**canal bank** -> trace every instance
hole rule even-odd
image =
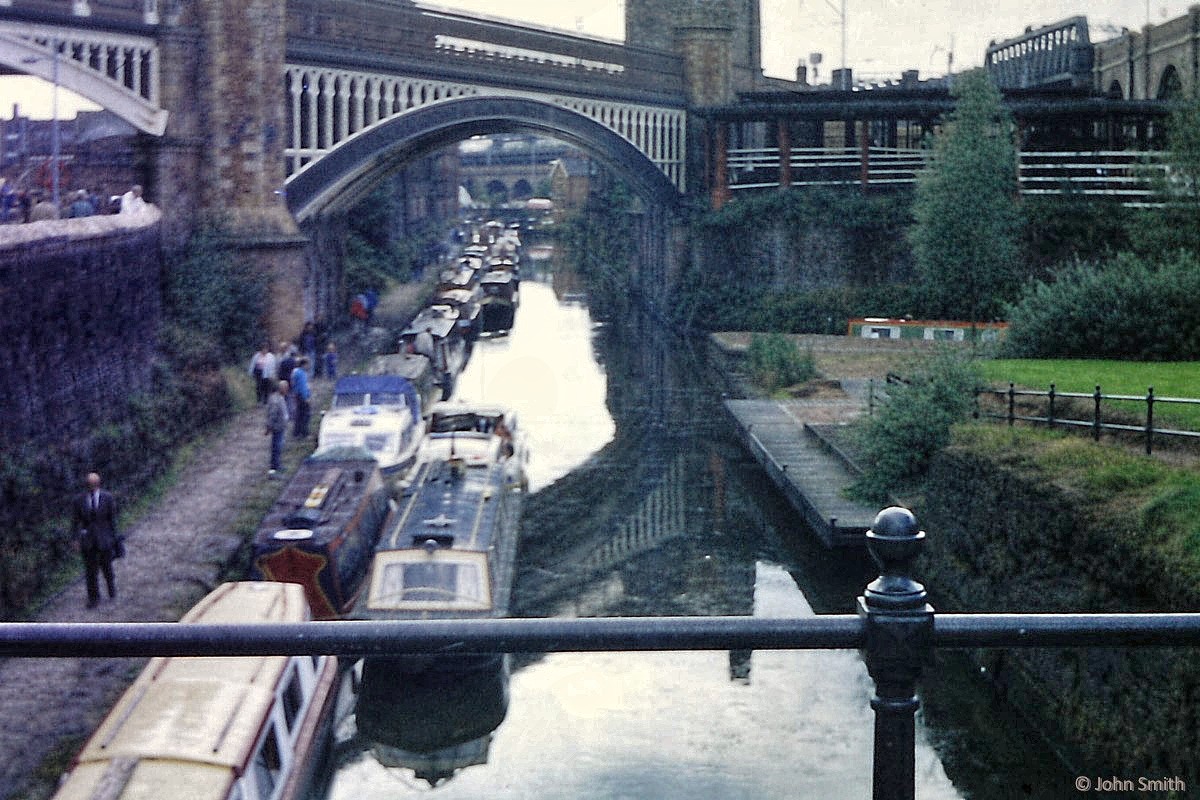
[[[1117,441],[1094,444],[1083,439],[982,425],[960,428],[953,445],[936,456],[913,507],[927,535],[926,548],[914,572],[928,587],[934,607],[940,612],[1191,612],[1200,606],[1200,572],[1193,533],[1196,489],[1188,470],[1176,470],[1152,458],[1127,454]],[[999,707],[990,713],[1021,717],[1036,731],[1039,744],[1074,775],[1168,776],[1191,786],[1198,785],[1200,671],[1193,651],[1177,648],[1106,648],[986,650],[950,655],[940,661],[976,672]],[[930,716],[942,726],[956,729],[955,712],[938,700],[957,692],[941,669],[927,673],[923,685]],[[728,347],[729,333],[714,343],[728,370],[738,355]],[[955,778],[956,746],[950,739],[943,750],[951,776]],[[999,754],[1007,749],[999,741],[989,747]],[[863,349],[863,358],[880,357]]]

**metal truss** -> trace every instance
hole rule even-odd
[[[623,137],[647,157],[682,193],[686,188],[686,112],[682,109],[603,101],[566,95],[508,90],[485,86],[315,66],[288,65],[285,74],[290,130],[289,145],[285,150],[289,177],[297,174],[352,137],[403,114],[436,103],[467,96],[508,96],[539,101],[574,111]]]
[[[163,135],[169,113],[159,105],[160,61],[158,44],[151,38],[129,34],[108,33],[92,29],[76,29],[10,20],[0,20],[0,64],[46,80],[73,91],[105,108],[146,133]]]

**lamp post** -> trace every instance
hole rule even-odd
[[[60,200],[60,163],[61,151],[60,128],[58,109],[59,68],[59,43],[58,39],[52,39],[53,90],[52,95],[52,168],[51,172],[52,188],[52,202],[61,215],[62,211]]]
[[[841,0],[840,7],[834,5],[831,0],[825,0],[827,6],[832,10],[839,15],[841,40],[840,41],[841,48],[840,69],[845,70],[847,65],[846,60],[847,22],[846,11],[846,0]]]
[[[49,42],[52,53],[52,80],[53,84],[52,99],[51,158],[51,179],[52,201],[61,214],[60,197],[60,170],[61,148],[60,127],[58,109],[59,70],[59,40],[52,38]],[[40,59],[36,57],[24,58],[22,63],[31,64],[35,63]]]

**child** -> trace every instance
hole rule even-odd
[[[338,354],[334,343],[330,342],[323,356],[324,360],[324,369],[326,377],[331,381],[336,381],[337,375]]]

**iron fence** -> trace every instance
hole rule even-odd
[[[88,657],[330,654],[355,657],[423,653],[649,651],[791,649],[860,649],[876,690],[870,702],[875,714],[872,793],[873,800],[912,800],[915,796],[915,719],[918,680],[937,647],[1200,646],[1200,614],[936,614],[928,602],[925,588],[911,577],[911,566],[926,536],[907,509],[891,508],[881,511],[865,536],[881,573],[859,596],[854,614],[801,618],[705,617],[531,619],[359,622],[349,621],[259,625],[214,625],[161,623],[0,623],[0,657]]]
[[[1200,406],[1200,398],[1156,397],[1153,386],[1149,387],[1145,395],[1104,394],[1098,384],[1092,393],[1060,392],[1052,382],[1047,391],[1019,389],[1011,381],[1006,389],[980,388],[975,389],[976,408],[974,418],[1003,419],[1011,426],[1018,422],[1043,423],[1051,427],[1059,426],[1091,429],[1093,438],[1098,441],[1103,430],[1143,434],[1146,454],[1152,454],[1155,435],[1196,439],[1200,439],[1200,432],[1196,431],[1156,427],[1154,414],[1156,406],[1163,404]],[[1105,421],[1103,415],[1103,401],[1126,403],[1141,403],[1145,405],[1144,424],[1134,424]],[[1059,414],[1062,406],[1056,406],[1056,402],[1066,399],[1091,401],[1092,414],[1085,420]],[[1043,398],[1047,401],[1045,416],[1018,412],[1017,398]],[[997,395],[1005,401],[1005,413],[987,412],[980,407],[978,402],[980,395]]]

